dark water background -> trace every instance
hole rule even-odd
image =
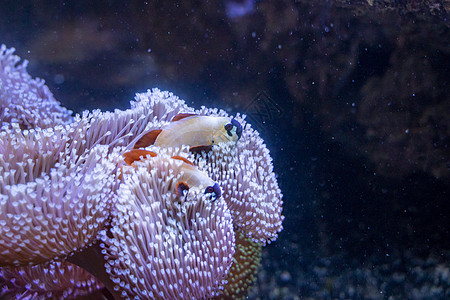
[[[335,1],[185,1],[181,2],[107,1],[102,2],[78,1],[74,4],[64,1],[6,1],[0,3],[0,42],[17,49],[18,56],[30,60],[30,75],[44,78],[57,99],[75,112],[98,108],[103,110],[126,109],[136,93],[155,87],[172,92],[194,107],[206,106],[246,113],[264,138],[273,156],[275,168],[284,197],[284,228],[277,241],[264,248],[262,267],[250,299],[349,298],[383,299],[387,298],[444,299],[450,296],[449,176],[450,88],[450,36],[448,14],[450,4],[443,1],[355,1],[351,3]]]

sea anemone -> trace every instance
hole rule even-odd
[[[14,54],[15,48],[7,49],[5,45],[0,45],[0,123],[1,127],[14,123],[19,124],[22,129],[28,129],[37,127],[46,128],[71,122],[71,111],[64,108],[55,99],[43,80],[38,78],[34,79],[27,73],[26,68],[29,62],[25,60],[20,63],[20,58]]]
[[[104,226],[109,215],[109,211],[117,184],[115,177],[116,166],[108,155],[107,146],[98,145],[81,155],[76,154],[76,150],[68,150],[65,146],[65,140],[57,130],[45,129],[19,132],[3,132],[0,144],[0,253],[0,266],[11,265],[17,266],[42,263],[58,257],[64,257],[87,246],[95,240],[97,234]]]
[[[237,117],[245,128],[239,141],[236,145],[224,144],[214,147],[208,152],[202,152],[197,158],[196,163],[207,172],[209,176],[221,186],[223,195],[229,207],[233,217],[233,224],[242,229],[245,235],[262,244],[276,240],[278,232],[282,230],[282,197],[273,168],[272,159],[268,150],[258,132],[241,118]],[[203,108],[196,113],[203,114],[213,113],[227,116],[226,112]]]
[[[8,299],[76,299],[81,296],[87,296],[103,288],[103,285],[93,276],[83,269],[68,262],[58,262],[60,261],[33,266],[27,266],[11,268],[0,268],[0,280],[2,288],[0,291],[0,297]]]
[[[25,71],[26,62],[17,65],[19,59],[3,46],[0,52],[0,100],[2,104],[0,119],[2,128],[0,146],[0,261],[5,292],[9,290],[11,274],[19,267],[35,270],[67,260],[83,267],[97,277],[112,293],[114,297],[165,299],[203,299],[217,296],[225,286],[222,296],[243,297],[253,280],[262,245],[275,239],[282,228],[282,195],[277,183],[268,149],[256,131],[239,114],[232,119],[245,127],[237,143],[213,145],[209,152],[190,153],[188,144],[174,148],[153,146],[145,149],[156,153],[126,163],[124,156],[147,131],[163,127],[181,113],[229,117],[223,110],[202,108],[196,111],[172,94],[155,89],[137,95],[129,110],[109,112],[85,112],[72,118],[69,111],[59,106],[42,81],[32,79]],[[214,199],[207,195],[204,183],[221,188]],[[30,290],[23,280],[14,280],[15,288]],[[189,181],[188,169],[202,179]],[[191,185],[183,184],[181,190],[179,184],[187,180]]]
[[[131,108],[123,111],[117,109],[113,112],[101,112],[100,110],[86,111],[80,115],[76,115],[70,129],[69,137],[71,141],[71,147],[77,149],[78,153],[82,153],[97,144],[108,145],[111,150],[115,147],[122,146],[131,150],[135,142],[143,134],[150,129],[157,128],[168,122],[177,114],[181,111],[189,111],[193,110],[186,106],[185,102],[169,92],[161,91],[157,89],[145,92],[136,94],[135,101],[130,102]]]
[[[110,233],[105,230],[102,238],[107,271],[116,285],[115,290],[122,290],[122,296],[127,298],[152,299],[203,299],[216,294],[231,265],[234,249],[234,236],[231,216],[225,202],[219,200],[212,203],[200,189],[191,188],[188,193],[179,198],[173,190],[182,175],[180,171],[183,161],[159,155],[155,157],[135,162],[131,172],[124,172],[124,181],[118,191],[118,199]]]

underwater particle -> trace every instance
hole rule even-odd
[[[226,0],[228,1],[224,1],[225,7],[225,12],[228,18],[232,19],[239,18],[243,17],[254,12],[254,0],[240,0],[234,1]]]

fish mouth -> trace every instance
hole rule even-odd
[[[222,131],[218,131],[220,132],[220,140],[223,142],[234,142],[231,138],[230,140],[230,136],[229,136],[223,132]]]

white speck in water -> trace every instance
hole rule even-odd
[[[64,83],[65,79],[63,74],[56,74],[53,79],[56,84],[60,84]]]
[[[285,271],[280,274],[280,278],[283,282],[287,282],[291,280],[291,274],[287,271]]]

